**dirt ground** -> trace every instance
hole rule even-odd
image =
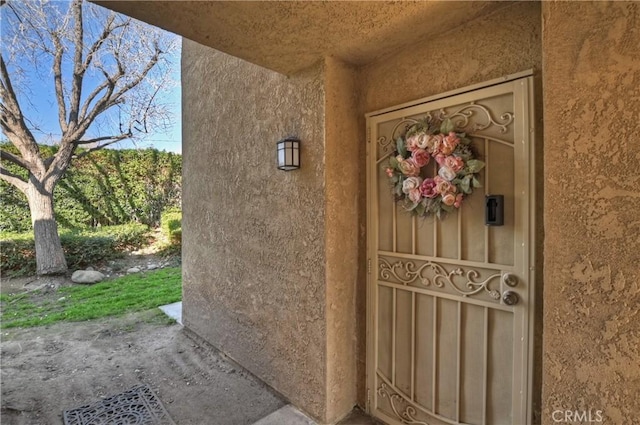
[[[44,327],[2,330],[0,346],[0,374],[1,400],[0,421],[2,425],[25,424],[62,425],[62,411],[93,403],[141,384],[148,384],[159,398],[174,421],[181,425],[249,425],[285,404],[273,391],[218,352],[191,335],[178,324],[169,324],[160,309],[121,317],[78,323],[61,323]],[[40,287],[53,298],[58,286],[71,284],[67,278],[44,280],[24,279],[2,280],[2,293],[29,290]],[[125,264],[118,264],[114,269],[139,265],[156,259],[141,256],[127,259]]]

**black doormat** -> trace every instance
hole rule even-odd
[[[106,398],[99,402],[64,411],[63,416],[65,425],[176,425],[169,416],[161,402],[147,385],[140,385],[122,393]]]

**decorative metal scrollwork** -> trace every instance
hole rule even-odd
[[[443,108],[437,114],[438,119],[444,119],[448,118],[452,120],[456,128],[462,129],[468,126],[470,118],[473,117],[475,112],[480,112],[486,120],[486,122],[476,122],[472,128],[467,130],[469,132],[484,130],[493,125],[497,126],[500,130],[501,133],[506,133],[509,125],[514,121],[514,114],[510,112],[506,112],[501,115],[499,119],[501,122],[496,121],[487,107],[471,101],[471,103],[462,107],[451,113],[447,113]]]
[[[413,425],[431,425],[426,422],[420,421],[415,418],[417,411],[412,405],[406,405],[403,411],[400,412],[396,402],[399,405],[405,401],[403,397],[396,393],[391,393],[385,383],[382,383],[377,391],[378,395],[383,398],[388,398],[391,407],[394,413],[404,424]]]
[[[493,125],[499,128],[500,133],[506,133],[510,124],[514,121],[514,114],[511,112],[504,112],[497,120],[493,117],[491,111],[485,106],[472,102],[459,108],[452,112],[442,109],[434,113],[428,112],[419,119],[431,121],[434,117],[441,121],[448,118],[452,121],[457,129],[470,133],[487,129]],[[394,127],[391,132],[389,137],[383,135],[377,139],[377,143],[380,147],[383,154],[389,154],[395,150],[395,139],[399,137],[398,130],[406,131],[407,127],[418,122],[418,119],[408,118],[402,118]],[[474,116],[480,118],[482,122],[475,122],[471,128],[466,128]]]
[[[391,132],[391,135],[388,139],[385,135],[378,138],[377,143],[381,148],[383,153],[389,153],[395,150],[396,146],[395,141],[397,136],[396,133],[401,127],[405,131],[409,126],[414,124],[419,121],[415,119],[403,119],[395,125]],[[432,114],[426,113],[428,114],[424,117],[430,119]]]
[[[419,267],[412,261],[398,261],[392,264],[384,258],[379,258],[380,278],[387,280],[394,278],[403,284],[407,285],[417,281],[424,286],[429,286],[433,285],[441,289],[446,286],[451,288],[461,295],[465,297],[478,294],[482,291],[486,291],[491,298],[496,300],[500,299],[500,292],[489,287],[492,280],[502,278],[500,273],[493,274],[482,280],[478,280],[481,274],[476,270],[472,269],[465,271],[462,267],[458,267],[448,272],[445,267],[433,261],[428,261]],[[510,282],[517,281],[513,275],[507,274],[502,279],[507,283],[506,278]],[[434,276],[430,278],[424,275],[424,271],[433,271]],[[467,279],[460,285],[455,282],[456,278]]]

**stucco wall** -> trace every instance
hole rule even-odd
[[[509,4],[486,16],[453,28],[437,37],[419,41],[404,48],[394,56],[386,58],[364,68],[361,73],[364,88],[361,100],[364,111],[369,112],[467,86],[533,68],[541,70],[540,41],[540,5],[534,1],[517,4]]]
[[[326,298],[327,334],[327,421],[332,422],[339,419],[351,410],[357,401],[358,371],[362,370],[357,363],[357,323],[356,310],[358,279],[363,273],[363,264],[359,259],[359,250],[362,237],[358,200],[359,178],[358,159],[363,153],[364,139],[359,124],[357,104],[358,96],[356,74],[353,68],[330,56],[324,62],[325,102],[325,209],[326,276],[327,294]]]
[[[611,3],[543,2],[543,17],[545,152],[545,225],[547,236],[545,242],[545,315],[543,409],[544,423],[553,424],[553,411],[592,411],[592,419],[600,409],[607,424],[636,424],[640,417],[640,235],[640,119],[640,4],[631,2]]]
[[[326,399],[325,235],[324,182],[324,95],[321,66],[289,78],[184,39],[182,64],[184,189],[183,306],[185,325],[272,386],[297,405],[318,418],[324,418]],[[275,164],[275,144],[280,138],[294,135],[302,140],[302,169],[294,172],[278,171]]]
[[[446,32],[435,38],[424,40],[406,48],[394,56],[385,58],[360,70],[358,78],[361,82],[360,111],[366,113],[486,81],[529,69],[534,69],[536,124],[536,174],[542,177],[542,93],[541,74],[542,64],[541,41],[541,5],[534,1],[507,5],[488,15]],[[539,420],[540,406],[542,327],[542,301],[536,305],[536,332],[533,407],[535,421]],[[537,227],[536,267],[541,270],[543,257],[542,242],[544,237],[543,228],[539,223]],[[542,191],[543,183],[540,177],[536,195],[537,199],[536,212],[541,223],[543,212]],[[542,299],[542,273],[538,273],[536,281],[536,297]],[[362,340],[358,353],[359,364],[365,365],[366,353]],[[359,318],[366,317],[365,302],[361,297],[358,306]],[[361,279],[358,294],[366,294],[366,282]],[[366,180],[362,177],[360,182],[361,192],[365,192]],[[361,214],[366,215],[366,204],[362,201]],[[360,322],[359,335],[364,335],[364,324]],[[365,395],[361,389],[359,402],[363,404]],[[360,169],[365,170],[364,158],[361,158]],[[365,125],[361,117],[361,128]]]

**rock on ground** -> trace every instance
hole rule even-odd
[[[106,276],[100,272],[92,270],[78,270],[73,273],[71,277],[72,282],[76,283],[85,284],[91,284],[96,283],[102,281]]]

